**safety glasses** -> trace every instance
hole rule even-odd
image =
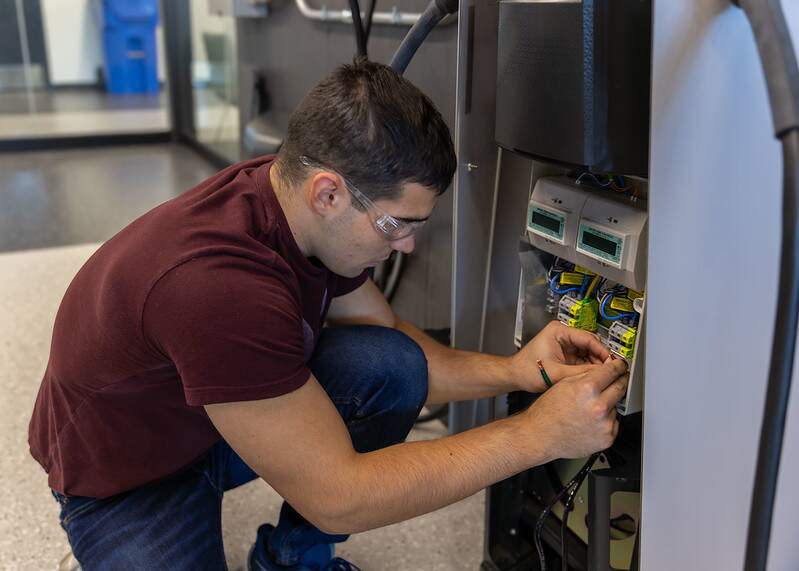
[[[376,231],[387,240],[394,241],[402,239],[415,233],[425,224],[427,220],[415,221],[409,221],[396,218],[380,209],[371,199],[359,190],[337,171],[326,166],[303,154],[300,158],[301,163],[306,166],[336,173],[344,182],[346,188],[354,198],[366,211]]]

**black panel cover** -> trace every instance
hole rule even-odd
[[[651,0],[503,0],[500,4],[497,86],[496,139],[503,147],[545,160],[583,167],[596,171],[646,176],[648,159],[651,41]]]

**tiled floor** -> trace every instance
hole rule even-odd
[[[0,114],[0,136],[4,139],[22,139],[33,138],[116,134],[120,133],[133,134],[165,132],[169,130],[169,119],[166,109],[147,110],[82,111],[12,115],[8,114]]]
[[[26,433],[32,405],[47,358],[52,324],[61,296],[76,271],[97,245],[87,243],[104,240],[135,216],[187,188],[213,171],[188,150],[167,145],[20,155],[0,155],[0,250],[18,250],[0,255],[0,405],[0,535],[0,569],[34,571],[54,569],[69,547],[57,520],[57,505],[48,492],[45,474],[28,454]],[[483,493],[439,511],[416,519],[354,536],[338,550],[366,570],[454,571],[478,569],[482,553]],[[254,482],[227,494],[222,508],[226,550],[231,570],[242,565],[258,524],[275,519],[281,498],[264,482]],[[440,423],[414,431],[412,438],[435,438],[445,433]],[[37,248],[64,244],[85,244],[62,247]]]
[[[104,241],[141,214],[196,184],[214,172],[210,165],[186,147],[167,144],[19,153],[0,153],[0,251],[4,251]]]
[[[37,112],[50,113],[65,111],[71,112],[78,111],[155,109],[164,108],[168,105],[167,100],[167,91],[163,90],[156,94],[132,94],[116,95],[107,93],[99,89],[85,88],[59,88],[55,89],[36,89],[30,95],[24,90],[5,91],[0,93],[0,114],[13,114]]]
[[[169,131],[170,123],[166,93],[152,94],[111,95],[98,90],[75,89],[67,90],[35,91],[30,97],[23,91],[0,92],[0,139],[5,140],[75,136],[155,133]],[[193,91],[196,110],[194,116],[196,136],[198,140],[234,160],[238,159],[239,113],[238,106],[222,98],[212,89],[197,88]]]
[[[15,139],[48,137],[164,132],[170,128],[166,93],[150,94],[112,95],[100,90],[84,89],[37,90],[30,95],[23,91],[0,92],[0,139]]]

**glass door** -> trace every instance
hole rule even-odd
[[[208,0],[190,0],[191,42],[191,81],[193,100],[193,124],[196,141],[213,153],[230,162],[238,161],[241,157],[240,144],[240,131],[236,21],[235,17],[216,14],[210,8]]]
[[[164,134],[170,132],[163,35],[158,0],[0,0],[0,141],[7,143],[26,140],[121,135]]]

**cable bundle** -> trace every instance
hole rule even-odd
[[[561,526],[561,549],[562,571],[568,571],[568,557],[566,545],[566,538],[568,526],[568,517],[573,508],[575,496],[601,453],[597,452],[593,454],[578,472],[547,505],[538,518],[534,531],[534,541],[538,554],[541,571],[546,571],[546,560],[541,537],[546,520],[557,503],[563,501],[564,505],[564,511]]]

